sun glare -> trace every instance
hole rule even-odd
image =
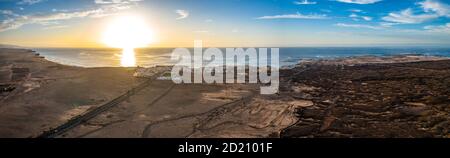
[[[121,66],[124,67],[135,67],[136,65],[136,59],[134,50],[131,48],[124,48],[122,52],[121,59]]]
[[[153,33],[149,26],[145,22],[144,20],[136,16],[123,16],[116,19],[109,24],[103,33],[102,42],[107,45],[111,47],[118,48],[123,48],[122,53],[120,61],[121,66],[126,67],[132,67],[136,66],[136,59],[135,55],[134,48],[145,47],[149,44],[153,42]]]
[[[103,33],[102,42],[107,45],[111,47],[128,49],[132,48],[145,47],[149,44],[153,42],[153,32],[143,19],[139,17],[135,16],[123,16],[116,19],[109,24]]]

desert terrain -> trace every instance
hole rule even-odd
[[[383,57],[365,57],[312,61],[304,61],[292,68],[280,70],[280,93],[272,95],[260,95],[258,84],[186,84],[176,85],[171,80],[157,79],[162,72],[148,78],[134,77],[136,68],[85,68],[62,65],[48,61],[31,50],[19,49],[0,49],[0,137],[22,138],[27,137],[88,138],[221,138],[307,137],[403,137],[449,137],[450,85],[450,59],[438,57],[411,56]]]

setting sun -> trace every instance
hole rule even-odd
[[[103,33],[102,40],[103,43],[111,47],[128,49],[133,48],[144,47],[153,42],[154,41],[153,32],[147,24],[143,19],[137,16],[123,16],[117,18],[109,24]]]
[[[103,33],[102,42],[107,45],[111,47],[118,48],[122,48],[123,50],[121,56],[121,66],[126,67],[132,67],[136,66],[136,60],[135,55],[134,48],[145,47],[149,44],[153,42],[154,39],[152,31],[145,21],[141,18],[137,16],[122,16],[117,18],[109,24]]]

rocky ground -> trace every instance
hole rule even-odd
[[[450,60],[440,60],[438,61],[430,61],[406,63],[384,63],[356,64],[352,62],[342,62],[330,64],[324,64],[323,62],[299,65],[299,67],[282,72],[283,76],[282,91],[280,95],[285,95],[297,99],[312,101],[315,105],[297,109],[296,113],[299,120],[292,126],[283,130],[279,136],[284,137],[388,137],[414,137],[418,138],[427,137],[444,137],[449,138],[450,113]]]
[[[260,95],[258,84],[220,84],[216,85],[198,84],[176,85],[165,77],[155,80],[123,101],[58,136],[70,138],[78,137],[143,138],[179,137],[200,138],[223,137],[227,138],[302,137],[380,137],[384,138],[397,137],[449,137],[450,83],[450,60],[436,57],[400,56],[388,58],[368,57],[347,58],[331,60],[305,61],[293,68],[281,70],[280,93],[273,95]],[[36,137],[44,132],[68,122],[73,118],[83,115],[106,104],[148,80],[140,77],[135,68],[85,68],[66,66],[48,61],[29,50],[15,49],[0,49],[0,137]],[[160,69],[149,69],[152,74],[159,74]]]

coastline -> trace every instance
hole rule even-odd
[[[169,81],[156,80],[150,85],[129,99],[59,137],[384,137],[450,137],[444,134],[448,128],[448,107],[450,98],[443,97],[449,86],[448,78],[450,58],[406,56],[388,58],[373,57],[345,58],[334,60],[320,60],[303,62],[293,68],[281,70],[281,91],[278,95],[260,96],[256,85],[174,85]],[[12,82],[13,73],[8,84],[12,84],[16,87],[0,100],[0,112],[4,113],[0,118],[0,137],[34,137],[71,119],[103,104],[145,81],[145,79],[133,77],[135,68],[108,67],[102,68],[86,68],[63,65],[46,60],[33,54],[28,50],[0,49],[2,69],[27,68],[17,72],[16,79]],[[415,131],[408,135],[402,130],[386,130],[390,125]],[[393,92],[402,86],[407,88],[401,95]],[[433,126],[422,131],[415,125]],[[380,126],[378,130],[372,126],[375,122]],[[417,92],[412,92],[418,84]],[[351,115],[358,118],[346,118]],[[426,93],[428,91],[439,96]],[[357,126],[347,127],[353,124]]]
[[[31,50],[19,49],[0,49],[2,68],[10,69],[5,71],[9,77],[5,77],[7,82],[2,81],[2,85],[7,85],[14,88],[5,92],[3,91],[0,99],[2,116],[0,116],[1,128],[0,132],[2,137],[33,137],[45,130],[61,123],[68,119],[77,115],[85,111],[89,108],[97,106],[100,103],[115,97],[128,89],[128,85],[135,85],[142,81],[138,79],[129,77],[133,74],[132,69],[124,68],[85,68],[63,65],[53,62],[47,60],[34,54]],[[16,72],[12,69],[22,70]]]
[[[279,58],[281,67],[286,66],[291,67],[294,65],[298,64],[299,61],[307,59],[316,60],[336,60],[340,58],[350,58],[355,56],[361,58],[366,55],[370,55],[378,57],[391,57],[399,54],[405,56],[405,55],[422,56],[434,56],[449,57],[450,48],[431,48],[427,49],[409,48],[398,49],[382,48],[372,48],[368,47],[356,48],[324,48],[320,47],[314,48],[309,48],[298,47],[294,48],[280,48],[280,54]],[[66,64],[89,68],[90,67],[120,67],[120,56],[123,52],[117,49],[109,51],[101,49],[86,49],[63,48],[59,49],[36,49],[38,53],[50,60]],[[157,65],[172,65],[176,63],[170,60],[171,56],[171,51],[174,49],[166,48],[162,49],[158,48],[150,48],[146,49],[138,49],[135,51],[137,64],[142,67],[151,67]]]
[[[382,64],[405,63],[418,62],[433,61],[450,60],[450,57],[438,56],[434,56],[415,54],[407,54],[403,55],[399,55],[381,56],[361,56],[347,57],[328,59],[308,59],[302,60],[295,66],[300,66],[300,67],[316,65],[316,66],[321,65],[319,66],[330,65],[345,65],[349,66],[374,64]]]

